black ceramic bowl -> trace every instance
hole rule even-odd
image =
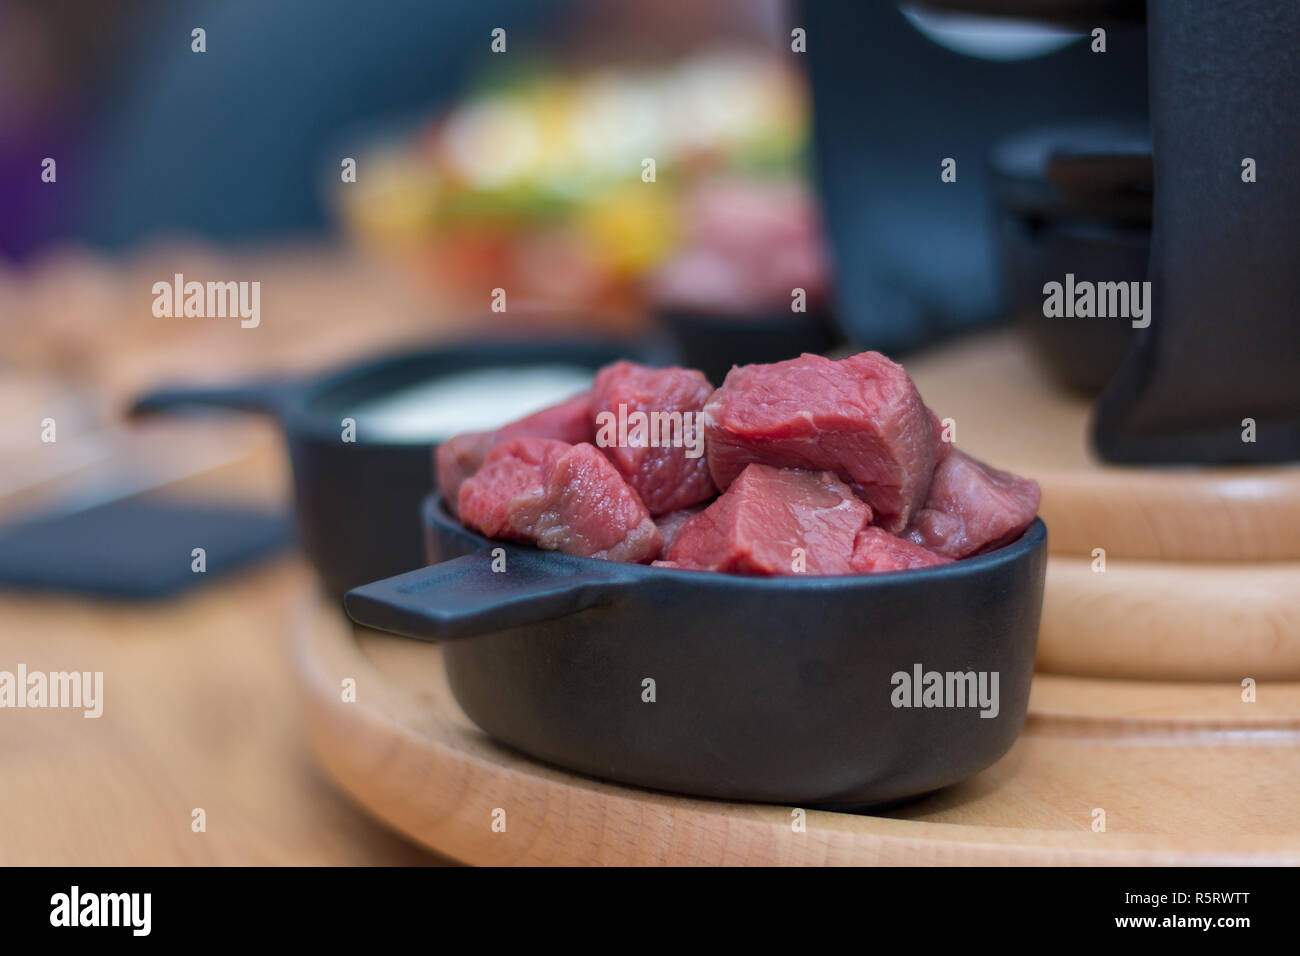
[[[992,764],[1011,747],[1023,725],[1033,670],[1044,580],[1046,528],[1038,519],[1019,540],[993,553],[934,568],[880,575],[764,578],[672,570],[576,557],[490,540],[462,528],[432,495],[423,507],[429,567],[355,589],[344,598],[349,615],[364,625],[421,639],[445,641],[444,657],[453,693],[468,716],[490,735],[538,759],[602,779],[706,797],[846,809],[882,807],[955,783]],[[923,671],[997,674],[997,714],[982,717],[979,707],[895,707],[895,673],[913,674],[918,664]]]
[[[1063,282],[1069,273],[1079,282],[1141,282],[1146,280],[1151,238],[1153,182],[1150,135],[1143,123],[1134,121],[1055,124],[999,141],[990,157],[989,172],[996,209],[995,219],[1003,309],[1016,320],[1047,372],[1061,385],[1092,398],[1103,390],[1127,355],[1137,335],[1130,321],[1118,318],[1045,317],[1043,311],[1045,282]]]
[[[446,344],[428,350],[408,351],[356,363],[324,375],[300,380],[268,380],[210,388],[185,386],[158,390],[135,401],[133,415],[186,412],[215,408],[266,413],[276,417],[284,432],[292,466],[296,516],[302,546],[331,595],[340,596],[350,587],[421,566],[422,547],[418,524],[421,499],[434,484],[432,452],[437,442],[373,437],[360,425],[351,443],[342,440],[341,422],[367,403],[439,377],[474,369],[559,364],[595,369],[621,358],[650,361],[655,358],[636,342],[504,338]]]
[[[805,313],[776,310],[750,316],[720,315],[699,309],[665,308],[659,312],[659,320],[673,340],[678,351],[678,362],[685,367],[699,369],[714,385],[721,385],[733,365],[764,364],[795,358],[805,352],[821,354],[838,345],[843,341],[828,311],[820,309]]]

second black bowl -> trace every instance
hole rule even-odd
[[[720,386],[733,365],[764,364],[794,358],[805,352],[821,354],[841,343],[842,339],[828,312],[819,310],[803,313],[775,310],[750,316],[720,315],[701,310],[665,309],[659,312],[659,319],[677,345],[680,365],[700,370],[716,386]]]
[[[408,351],[356,363],[324,375],[295,380],[275,379],[208,388],[188,386],[162,389],[138,399],[131,412],[138,415],[218,408],[266,413],[275,417],[283,429],[292,466],[296,519],[303,547],[330,595],[341,596],[349,587],[421,566],[422,540],[418,527],[420,501],[435,483],[432,454],[437,441],[372,436],[363,423],[349,440],[343,440],[343,422],[367,404],[414,386],[470,370],[564,364],[594,370],[619,358],[649,360],[638,342],[525,339],[501,337]]]

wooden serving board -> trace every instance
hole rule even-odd
[[[924,398],[940,417],[956,421],[956,445],[996,466],[1035,478],[1043,488],[1041,514],[1049,528],[1049,548],[1053,554],[1089,556],[1102,547],[1109,558],[1191,561],[1300,561],[1300,465],[1148,468],[1109,465],[1099,461],[1088,446],[1089,401],[1063,391],[1046,377],[1020,337],[1009,330],[962,340],[928,352],[906,363]]]
[[[438,646],[355,629],[333,605],[315,599],[301,608],[291,640],[311,738],[320,759],[342,788],[372,813],[420,843],[461,861],[478,864],[873,865],[902,864],[1300,864],[1300,684],[1258,684],[1256,703],[1243,703],[1237,684],[1167,684],[1045,676],[1036,678],[1026,730],[1011,752],[994,766],[964,783],[878,817],[807,810],[803,832],[794,828],[795,808],[718,802],[647,792],[585,778],[540,764],[496,744],[469,722],[449,694]],[[356,701],[344,703],[342,687],[355,680]],[[1093,831],[1097,810],[1105,811],[1105,832]],[[504,833],[491,825],[504,812]]]
[[[1052,554],[1049,558],[1037,662],[1040,670],[1056,673],[1117,678],[1221,681],[1238,684],[1242,679],[1300,681],[1300,562],[1171,562],[1108,560],[1104,571],[1094,570],[1094,560]]]

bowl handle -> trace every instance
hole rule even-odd
[[[280,411],[286,401],[299,387],[296,382],[283,379],[265,379],[239,384],[204,387],[185,386],[161,388],[137,398],[127,412],[130,417],[142,417],[153,414],[178,412],[185,413],[193,410],[218,409],[276,414]]]
[[[505,548],[466,555],[355,588],[344,595],[344,609],[355,622],[364,626],[422,640],[438,641],[468,637],[559,618],[587,609],[612,603],[631,583],[628,566],[610,562],[608,570],[552,552]]]

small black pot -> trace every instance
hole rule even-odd
[[[345,608],[357,623],[407,636],[446,642],[443,655],[453,693],[466,714],[490,735],[536,758],[596,777],[656,789],[709,797],[844,809],[878,808],[967,779],[1009,750],[1024,723],[1034,662],[1044,582],[1046,529],[1038,519],[1017,542],[989,554],[934,568],[880,575],[763,578],[665,569],[575,557],[487,539],[465,529],[431,495],[423,509],[430,567],[355,589],[345,597]],[[899,708],[892,705],[895,672],[911,673],[918,663],[928,672],[998,672],[998,715],[981,718],[978,708]]]
[[[699,310],[674,308],[660,310],[659,319],[677,345],[680,365],[701,370],[714,386],[720,386],[733,365],[764,364],[794,358],[805,352],[821,354],[841,343],[843,339],[827,311],[820,309],[805,313],[775,310],[751,316],[726,316]]]
[[[1044,317],[1044,285],[1073,274],[1078,282],[1144,282],[1150,252],[1153,186],[1150,137],[1144,125],[1136,120],[1048,125],[1000,142],[990,156],[990,175],[995,203],[1000,282],[1005,311],[1016,320],[1046,370],[1061,385],[1092,398],[1101,392],[1121,365],[1137,337],[1130,321],[1120,318]]]
[[[446,346],[426,351],[403,353],[368,361],[307,381],[272,380],[215,388],[168,388],[139,398],[130,413],[136,415],[217,407],[275,415],[283,428],[291,461],[297,520],[302,546],[330,594],[337,597],[356,585],[422,566],[423,549],[418,520],[420,500],[434,487],[432,452],[437,443],[371,440],[359,426],[353,442],[342,441],[343,421],[363,403],[440,376],[477,368],[562,363],[595,369],[615,359],[644,357],[640,347],[621,342],[500,340]]]

